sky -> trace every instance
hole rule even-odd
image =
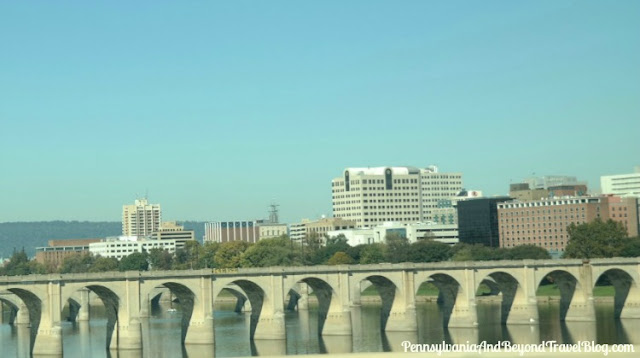
[[[162,204],[164,220],[240,220],[266,217],[269,203],[278,202],[282,221],[289,222],[331,214],[331,179],[340,176],[345,167],[438,165],[442,172],[463,172],[463,186],[492,195],[507,194],[509,184],[532,175],[574,175],[598,190],[600,175],[632,172],[640,162],[640,1],[600,1],[421,1],[233,1],[58,1],[0,2],[0,222],[51,220],[120,220],[122,206],[146,194],[151,202]]]

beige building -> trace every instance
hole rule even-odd
[[[288,234],[288,228],[286,224],[278,224],[269,223],[265,224],[258,224],[259,230],[259,240],[278,237]]]
[[[387,222],[411,223],[420,222],[427,222],[433,220],[433,210],[437,208],[439,200],[448,199],[456,196],[462,190],[462,173],[440,173],[437,167],[431,166],[427,168],[402,167],[348,168],[344,170],[343,176],[332,180],[333,216],[356,222],[356,227],[372,227]]]
[[[147,199],[139,199],[132,205],[123,205],[122,218],[122,232],[123,236],[145,236],[151,234],[159,229],[161,221],[161,208],[159,204],[148,204]]]
[[[311,221],[307,219],[303,219],[301,223],[291,224],[290,237],[293,240],[299,240],[312,235],[313,233],[321,236],[331,231],[352,229],[356,227],[356,223],[353,221],[335,217],[333,218],[324,218],[315,221]]]
[[[569,239],[567,232],[567,227],[572,224],[578,225],[600,218],[605,221],[609,219],[622,223],[627,230],[630,237],[638,236],[637,202],[635,198],[624,198],[608,196],[600,197],[570,197],[528,201],[510,201],[497,204],[498,210],[500,246],[508,248],[526,244],[531,244],[542,247],[553,252],[563,251]]]
[[[175,240],[176,244],[176,249],[180,249],[184,248],[187,241],[191,241],[195,240],[195,232],[191,230],[184,230],[183,226],[179,225],[174,221],[169,222],[162,222],[159,227],[157,231],[147,237],[151,240]]]

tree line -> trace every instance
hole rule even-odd
[[[18,275],[54,273],[70,273],[119,271],[173,270],[221,268],[320,265],[365,264],[414,262],[469,261],[537,259],[551,259],[547,250],[533,245],[523,245],[512,248],[493,248],[479,244],[473,245],[461,243],[450,245],[426,238],[413,243],[395,233],[388,233],[384,242],[352,246],[348,245],[345,236],[330,238],[313,235],[297,243],[285,236],[261,240],[254,244],[242,241],[200,244],[196,241],[187,242],[184,248],[172,253],[159,249],[152,249],[147,252],[130,254],[120,260],[80,253],[67,257],[59,268],[48,267],[28,258],[24,250],[14,252],[10,260],[0,270],[0,275]],[[570,238],[564,254],[565,258],[630,257],[640,257],[640,238],[627,238],[625,226],[610,220],[606,222],[597,219],[590,223],[569,226],[568,230]]]

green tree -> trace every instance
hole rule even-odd
[[[168,270],[172,269],[173,261],[173,254],[172,254],[166,250],[159,248],[153,248],[149,251],[149,255],[148,259],[150,266],[151,270]]]
[[[452,249],[452,261],[478,261],[501,260],[505,257],[505,249],[500,249],[487,246],[480,244],[476,244],[472,245],[468,244],[462,244],[458,243]]]
[[[95,258],[91,254],[87,253],[77,253],[69,256],[65,258],[60,269],[60,273],[81,273],[88,272],[95,262]]]
[[[334,254],[327,262],[328,265],[341,265],[350,264],[354,263],[354,262],[353,258],[349,256],[346,252],[339,251]]]
[[[200,267],[207,268],[215,268],[216,266],[215,259],[215,255],[220,246],[220,244],[216,242],[208,242],[203,245],[202,249],[202,253],[200,257]]]
[[[395,232],[390,232],[385,235],[385,240],[387,247],[387,262],[396,263],[405,262],[409,261],[410,246],[407,238]]]
[[[451,258],[452,254],[450,245],[431,240],[418,240],[418,241],[410,245],[410,251],[408,257],[411,262],[433,262],[446,261]]]
[[[620,252],[620,256],[625,257],[640,257],[640,237],[635,237],[637,238],[632,238],[625,240],[624,241],[621,247]]]
[[[534,245],[521,245],[506,250],[504,258],[513,260],[532,259],[551,259],[551,256],[547,250],[541,247]]]
[[[123,257],[122,257],[119,263],[119,271],[147,271],[149,266],[148,259],[148,254],[145,252],[139,253],[141,252],[135,252],[131,254]]]
[[[360,252],[360,264],[374,264],[386,262],[386,252],[387,248],[385,244],[379,243],[374,243],[372,244],[363,245],[363,246]]]
[[[259,241],[247,249],[243,254],[241,260],[241,265],[244,267],[257,267],[280,266],[290,266],[300,264],[297,256],[293,249],[289,239],[285,236],[282,237],[264,239]]]
[[[18,251],[14,250],[14,251],[8,263],[5,264],[2,274],[11,276],[18,275],[27,275],[32,273],[31,268],[29,264],[29,260],[23,248],[22,250]]]
[[[119,263],[117,259],[112,257],[111,258],[96,256],[93,263],[87,272],[101,272],[118,271]]]
[[[625,228],[621,223],[611,220],[603,221],[599,218],[590,222],[578,225],[572,224],[567,228],[569,240],[565,249],[564,257],[571,258],[602,258],[618,256],[627,236],[627,232]]]
[[[242,255],[251,245],[244,241],[232,241],[220,244],[220,246],[216,252],[214,256],[215,263],[217,268],[236,268],[241,267]]]

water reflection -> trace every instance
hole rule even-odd
[[[285,340],[251,342],[249,338],[249,313],[237,313],[233,311],[235,304],[218,305],[214,317],[216,343],[209,345],[181,345],[181,312],[169,312],[171,302],[165,302],[152,309],[151,318],[141,320],[143,349],[138,351],[106,351],[106,320],[103,307],[93,307],[90,321],[62,323],[64,357],[133,357],[137,358],[166,357],[220,357],[292,354],[365,352],[388,351],[395,352],[402,351],[402,342],[407,340],[416,343],[461,343],[486,341],[492,343],[506,340],[516,343],[536,343],[546,340],[554,340],[560,343],[573,343],[577,341],[595,341],[599,343],[629,343],[640,344],[640,319],[628,319],[614,320],[613,315],[613,304],[604,302],[596,304],[597,322],[559,322],[559,305],[553,302],[539,305],[540,325],[501,325],[500,320],[500,304],[488,303],[478,303],[478,315],[481,325],[477,328],[444,328],[439,307],[436,302],[419,304],[417,308],[418,330],[414,332],[382,332],[380,328],[380,305],[370,304],[354,307],[351,313],[353,335],[318,337],[318,317],[316,308],[312,305],[306,310],[286,312],[285,317],[287,336]],[[29,325],[10,325],[7,319],[0,326],[0,342],[3,357],[29,357]]]

